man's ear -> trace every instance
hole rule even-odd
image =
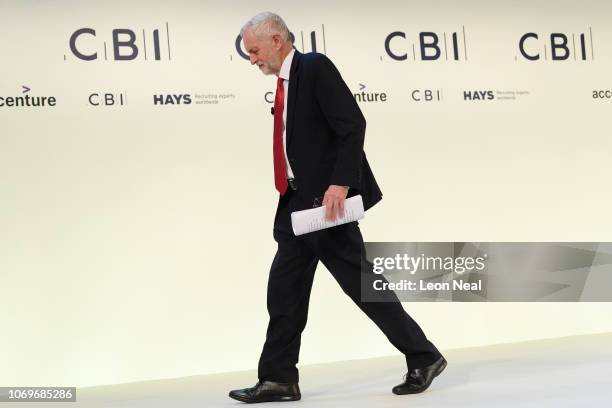
[[[282,43],[280,34],[278,33],[272,35],[272,41],[275,49],[279,49],[282,47]]]

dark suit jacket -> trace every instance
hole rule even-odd
[[[382,194],[370,168],[363,150],[366,121],[351,92],[335,66],[325,55],[317,53],[302,54],[296,50],[291,64],[287,102],[287,118],[286,122],[287,156],[295,177],[298,188],[296,192],[300,197],[301,207],[295,210],[310,208],[321,204],[323,195],[330,185],[350,186],[348,197],[361,194],[365,211],[381,200]]]

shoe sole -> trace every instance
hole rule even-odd
[[[415,391],[410,391],[400,394],[395,394],[397,395],[401,395],[414,394],[421,393],[428,389],[431,384],[433,381],[433,379],[440,375],[443,372],[447,365],[447,361],[445,359],[444,361],[440,366],[434,375],[429,383],[423,388],[419,390]]]
[[[254,401],[247,398],[244,398],[237,396],[229,394],[230,398],[246,403],[250,403],[273,402],[282,402],[297,401],[301,399],[301,396],[271,396],[264,399]]]

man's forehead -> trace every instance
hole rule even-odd
[[[243,39],[245,45],[245,49],[246,47],[248,52],[250,48],[255,48],[257,47],[259,42],[256,35],[250,30],[246,30],[244,34]]]

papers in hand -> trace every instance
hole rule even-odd
[[[337,217],[334,221],[329,221],[325,219],[326,206],[322,206],[308,210],[296,211],[291,213],[291,219],[293,231],[296,236],[331,227],[347,223],[364,218],[364,209],[361,195],[356,195],[345,200],[344,205],[344,218]]]

